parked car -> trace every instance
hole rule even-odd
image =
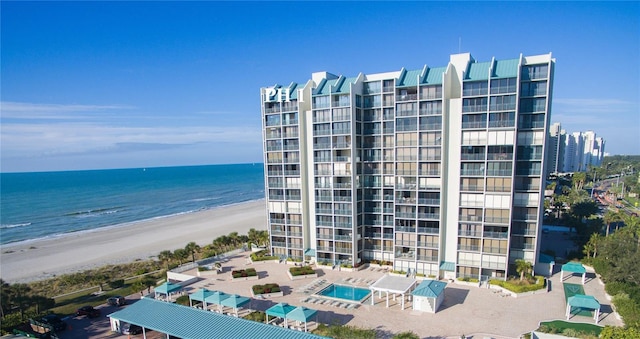
[[[142,333],[142,327],[138,325],[132,324],[126,324],[123,330],[123,334],[137,335]]]
[[[61,331],[65,329],[66,329],[67,325],[60,317],[54,314],[50,314],[43,317],[42,317],[40,321],[45,324],[52,326],[55,331]]]
[[[114,306],[121,306],[126,304],[126,300],[124,297],[120,296],[115,296],[108,298],[107,301],[108,304]]]
[[[96,309],[91,306],[87,305],[77,309],[76,314],[78,316],[86,315],[88,318],[92,318],[99,317],[100,315],[100,310]]]

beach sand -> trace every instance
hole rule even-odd
[[[266,230],[265,200],[260,200],[197,212],[143,221],[124,225],[102,228],[90,231],[67,234],[52,238],[2,245],[0,253],[0,278],[9,283],[26,282],[45,279],[57,275],[85,270],[105,265],[132,262],[139,259],[145,260],[155,256],[162,250],[174,250],[183,247],[192,240],[201,246],[209,244],[219,236],[235,232],[246,235],[250,228]]]

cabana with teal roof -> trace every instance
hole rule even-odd
[[[434,313],[436,313],[438,309],[444,300],[446,283],[435,280],[423,280],[412,293],[413,303],[413,310],[424,311]]]
[[[584,266],[579,262],[570,262],[568,263],[567,263],[562,266],[560,278],[562,282],[564,279],[564,272],[570,272],[572,276],[573,274],[577,273],[582,275],[582,285],[584,285],[586,280],[586,270]]]
[[[596,324],[598,323],[600,310],[600,304],[596,298],[590,295],[582,295],[578,294],[568,298],[567,301],[566,316],[568,321],[570,317],[572,310],[577,309],[590,310],[594,310],[594,320]]]
[[[315,316],[317,317],[317,310],[310,309],[302,306],[299,306],[290,312],[286,315],[286,319],[294,320],[300,323],[304,322],[304,331],[307,332],[307,325],[310,320]],[[317,318],[315,322],[317,323]]]
[[[222,311],[222,301],[230,297],[230,295],[220,291],[213,291],[213,293],[206,298],[205,299],[205,303],[215,304],[219,306],[218,310],[220,314]]]
[[[222,300],[221,301],[221,305],[223,306],[230,307],[234,309],[234,314],[237,318],[238,316],[238,308],[241,308],[247,304],[251,303],[251,298],[241,296],[234,294],[227,296],[229,297]]]
[[[166,282],[161,285],[154,288],[155,295],[155,299],[158,299],[158,295],[165,295],[166,297],[166,301],[171,301],[171,296],[172,294],[182,290],[183,287],[181,285],[172,283],[170,282]]]
[[[295,309],[295,307],[290,305],[286,303],[278,303],[265,311],[266,319],[265,321],[268,325],[269,321],[269,316],[271,316],[284,319],[285,325],[286,328],[287,326],[287,315]]]
[[[189,295],[190,305],[190,306],[194,307],[193,301],[199,301],[203,304],[202,309],[206,310],[207,308],[206,298],[212,295],[214,292],[204,288],[201,288],[201,289]]]

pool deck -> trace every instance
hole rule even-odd
[[[250,297],[251,286],[256,284],[279,283],[285,296],[266,299],[253,299],[251,308],[263,311],[279,302],[285,302],[295,306],[303,306],[318,310],[318,322],[329,324],[336,323],[378,330],[379,338],[390,338],[398,332],[412,331],[422,338],[459,338],[463,334],[475,338],[518,338],[520,334],[536,329],[540,321],[564,320],[566,308],[563,282],[581,284],[580,277],[568,277],[561,283],[559,272],[552,277],[549,292],[515,298],[507,297],[488,289],[454,283],[448,284],[445,290],[445,300],[436,314],[414,311],[410,301],[405,302],[405,310],[401,310],[399,297],[395,301],[390,298],[389,308],[385,307],[387,301],[376,298],[373,306],[368,298],[355,308],[332,302],[308,303],[309,299],[315,297],[314,293],[332,283],[349,284],[361,287],[367,287],[385,274],[385,270],[370,268],[355,272],[348,272],[329,269],[317,269],[318,277],[291,281],[286,273],[290,265],[282,263],[266,262],[247,264],[248,252],[230,258],[223,266],[224,272],[187,286],[186,293],[192,293],[201,287]],[[587,282],[584,286],[585,293],[595,296],[602,305],[599,324],[621,326],[622,322],[612,313],[611,303],[605,296],[604,287],[593,273],[587,273]],[[254,267],[259,274],[260,280],[231,282],[231,270]],[[573,316],[569,321],[593,323],[589,318]]]

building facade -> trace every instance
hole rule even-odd
[[[555,164],[556,172],[581,172],[588,171],[591,166],[595,167],[600,166],[603,160],[605,153],[604,149],[605,145],[605,140],[600,137],[596,137],[595,131],[575,132],[568,134],[561,127],[559,123],[554,123],[550,131],[550,146],[553,148],[557,139],[557,151],[549,147],[549,162],[551,166]],[[554,171],[552,166],[550,172]]]
[[[295,260],[311,259],[323,264],[356,266],[373,259],[391,263],[395,270],[444,277],[501,278],[514,271],[514,261],[521,258],[536,264],[542,213],[542,202],[553,77],[555,61],[550,55],[522,56],[514,59],[477,62],[466,52],[450,56],[450,62],[444,66],[347,77],[324,72],[316,73],[304,84],[277,85],[261,89],[266,196],[271,247],[274,255]]]

